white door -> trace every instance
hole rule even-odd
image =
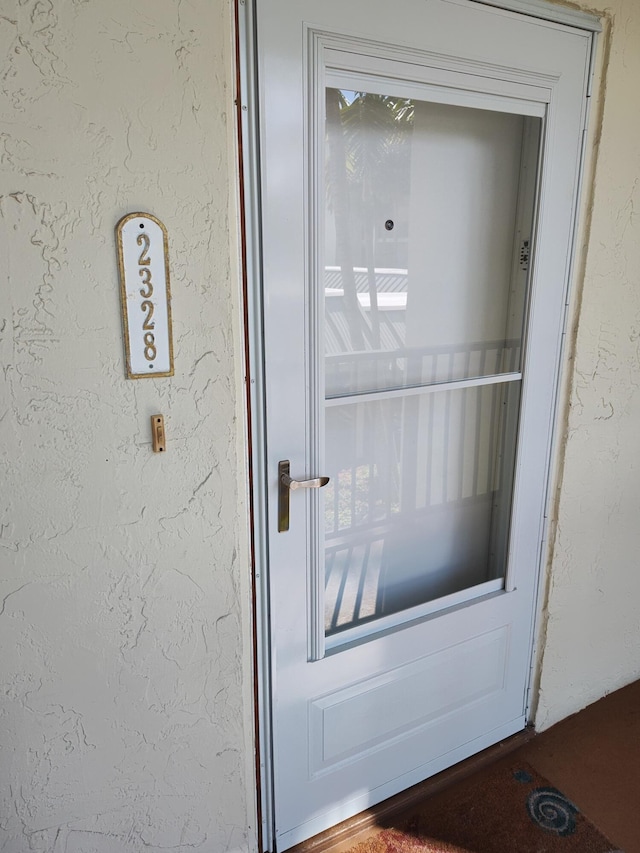
[[[257,0],[262,239],[273,774],[276,848],[280,851],[524,728],[556,383],[584,119],[591,34],[461,0],[340,0]]]

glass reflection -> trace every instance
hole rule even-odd
[[[539,120],[516,115],[329,87],[326,94],[324,295],[325,299],[325,469],[332,481],[325,491],[326,629],[328,634],[504,576],[505,570],[518,412],[521,348],[526,302],[526,268],[518,265],[517,236],[524,228],[529,239],[534,197],[523,192],[523,170],[535,170],[536,151],[524,147],[525,134],[539,133]],[[359,394],[375,395],[359,403]]]

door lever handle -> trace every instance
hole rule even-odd
[[[296,480],[285,474],[281,474],[281,484],[292,490],[296,490],[302,488],[320,488],[328,484],[329,480],[329,477],[322,477],[304,480]]]
[[[296,480],[290,477],[290,464],[289,460],[284,460],[279,462],[278,469],[278,532],[286,532],[289,528],[289,509],[290,491],[305,488],[321,488],[328,484],[329,477],[320,477],[303,480]]]

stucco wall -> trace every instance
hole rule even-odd
[[[587,249],[583,252],[574,293],[574,343],[569,349],[570,404],[566,424],[566,448],[558,482],[560,499],[554,511],[557,524],[543,630],[542,668],[536,725],[542,729],[640,676],[640,384],[640,112],[637,107],[640,72],[640,4],[635,0],[617,0],[603,8],[605,25],[591,135],[592,157],[587,176],[595,175],[594,188],[586,187],[586,198],[593,208],[584,211],[582,237]]]
[[[194,850],[217,853],[253,845],[254,822],[247,609],[247,564],[241,388],[236,232],[231,19],[226,0],[0,0],[0,440],[0,848],[7,853],[127,853]],[[173,379],[125,380],[114,228],[120,216],[141,209],[163,220],[169,231],[176,371]],[[165,415],[169,448],[163,456],[150,451],[149,415]]]

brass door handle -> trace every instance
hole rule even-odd
[[[289,460],[284,460],[279,462],[278,469],[278,532],[286,532],[289,528],[289,505],[290,491],[305,488],[321,488],[328,484],[330,477],[319,477],[303,480],[296,480],[290,477],[290,464]]]

